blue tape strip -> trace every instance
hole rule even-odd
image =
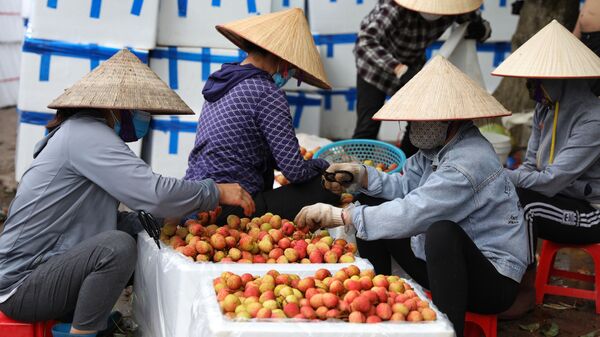
[[[290,7],[290,0],[282,0],[282,6],[285,7]]]
[[[93,18],[99,18],[100,16],[100,12],[101,8],[102,0],[91,0],[90,17]]]
[[[181,17],[187,17],[188,0],[177,0],[178,8],[178,16]],[[247,6],[247,12],[250,14],[257,13],[257,9],[256,0],[246,0]],[[221,0],[211,0],[211,6],[214,7],[220,7],[221,5]]]
[[[132,7],[130,13],[131,14],[136,16],[140,16],[143,4],[143,0],[133,0]]]
[[[359,5],[364,3],[364,0],[356,0],[356,4],[358,4]],[[330,0],[331,3],[337,3],[337,0]]]
[[[332,106],[332,97],[338,95],[342,95],[345,97],[347,104],[347,109],[352,112],[355,108],[356,102],[357,97],[356,88],[351,88],[344,90],[328,90],[330,91],[320,90],[319,92],[324,98],[324,106],[325,110],[331,110]]]
[[[301,120],[304,108],[304,107],[309,106],[321,106],[321,100],[313,98],[308,98],[305,93],[301,92],[297,92],[299,93],[292,95],[286,94],[289,105],[295,107],[295,111],[293,119],[293,124],[294,128],[299,128]]]
[[[47,7],[50,8],[56,9],[57,7],[57,0],[47,0]]]
[[[58,41],[54,41],[28,38],[24,40],[22,51],[41,55],[39,78],[40,81],[48,81],[50,76],[50,66],[51,56],[62,56],[90,60],[90,69],[94,69],[101,61],[109,58],[120,50],[116,48],[101,47],[93,44],[75,44]],[[130,49],[143,63],[148,63],[148,53]]]
[[[150,127],[155,130],[169,133],[169,154],[177,154],[178,152],[179,132],[196,133],[197,122],[180,121],[178,116],[171,116],[170,120],[159,120],[153,119],[151,122]]]
[[[169,78],[169,84],[170,88],[174,90],[178,89],[178,80],[177,53],[178,55],[177,47],[168,47],[168,56]]]
[[[210,65],[213,64],[240,62],[246,57],[246,53],[240,51],[237,56],[219,55],[212,55],[210,48],[202,48],[200,53],[184,52],[177,50],[177,47],[169,47],[166,49],[155,49],[150,51],[150,58],[161,59],[169,59],[169,85],[174,90],[178,88],[178,76],[177,63],[179,60],[197,62],[201,63],[202,71],[202,80],[207,80],[210,75]]]
[[[506,7],[507,3],[507,1],[505,0],[500,0],[499,2],[499,6],[502,7]]]
[[[54,118],[55,114],[51,113],[17,110],[19,117],[19,122],[22,123],[43,126],[47,125],[48,122]]]
[[[493,66],[495,67],[499,65],[503,62],[507,54],[511,53],[511,42],[489,42],[487,43],[477,43],[477,52],[490,52],[494,54],[493,59]],[[430,59],[434,51],[439,50],[444,42],[436,41],[427,48],[426,53],[426,60]]]
[[[355,44],[357,39],[357,33],[350,33],[348,34],[343,34],[321,35],[314,35],[313,38],[317,46],[323,45],[327,45],[327,49],[326,56],[331,59],[334,55],[334,44]]]
[[[181,17],[186,17],[187,15],[187,9],[188,1],[186,0],[178,0],[177,5],[178,3],[178,16]]]

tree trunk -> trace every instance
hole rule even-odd
[[[512,52],[519,47],[542,28],[554,19],[555,19],[567,28],[572,31],[576,23],[579,11],[580,0],[525,0],[520,16],[516,31],[512,38]],[[522,112],[533,109],[534,103],[529,97],[525,85],[525,79],[515,78],[504,78],[493,94],[506,108],[514,113]]]

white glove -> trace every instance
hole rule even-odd
[[[322,179],[324,187],[334,193],[339,194],[347,192],[352,193],[358,191],[361,187],[366,189],[368,186],[368,174],[365,166],[361,164],[349,163],[334,163],[329,166],[324,174]]]
[[[342,208],[335,207],[324,203],[318,203],[313,205],[304,207],[301,210],[295,218],[294,222],[298,228],[303,228],[308,227],[311,232],[313,232],[321,228],[331,228],[345,225],[342,218]]]

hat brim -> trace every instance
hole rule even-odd
[[[283,56],[275,52],[266,45],[253,41],[239,33],[221,25],[217,25],[216,29],[229,40],[241,49],[247,52],[249,43],[256,45],[274,55],[284,60],[296,68],[300,70],[294,77],[308,84],[324,89],[332,89],[330,85],[314,76],[304,69]]]

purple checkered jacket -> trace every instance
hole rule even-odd
[[[305,161],[299,153],[299,144],[294,131],[290,110],[284,91],[276,87],[269,74],[265,72],[243,80],[214,102],[205,101],[199,120],[194,148],[190,154],[188,162],[188,167],[184,180],[201,180],[210,177],[218,183],[238,183],[251,194],[270,189],[273,186],[265,186],[265,182],[272,182],[274,168],[279,169],[290,182],[295,183],[304,182],[318,175],[329,166],[328,162],[320,159]]]

